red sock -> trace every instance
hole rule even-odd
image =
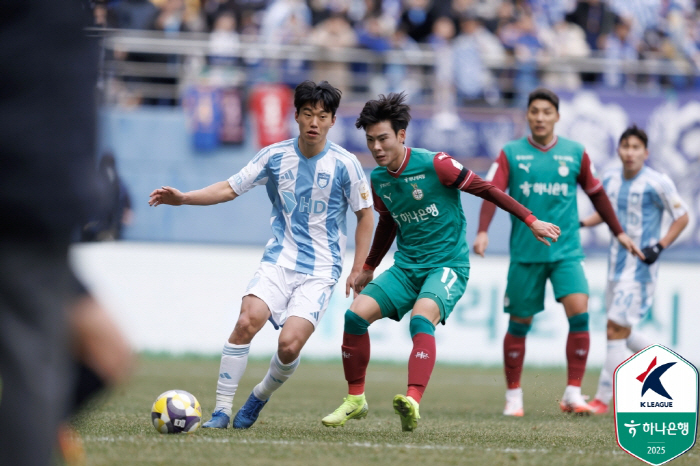
[[[570,332],[567,339],[566,352],[568,367],[568,385],[580,387],[582,382],[586,366],[586,363],[590,345],[590,338],[588,330],[579,332]]]
[[[506,333],[503,344],[505,373],[508,389],[512,389],[519,388],[525,353],[525,343],[526,337],[517,337],[510,334]]]
[[[342,351],[343,365],[345,376],[348,383],[348,393],[351,395],[360,395],[364,393],[366,371],[370,357],[370,341],[369,334],[357,335],[346,333],[344,331],[343,338]]]
[[[408,385],[407,396],[411,396],[419,404],[430,378],[435,364],[436,354],[435,336],[424,333],[418,333],[412,338],[413,342],[413,347],[408,364]]]

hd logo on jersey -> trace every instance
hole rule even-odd
[[[615,426],[618,443],[623,450],[641,460],[654,465],[661,465],[681,455],[694,446],[696,437],[698,424],[698,371],[693,365],[673,351],[661,345],[652,345],[639,352],[618,366],[613,376],[614,384]]]

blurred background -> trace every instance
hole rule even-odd
[[[617,165],[616,143],[623,130],[634,122],[649,134],[649,165],[671,177],[690,210],[690,223],[677,242],[663,254],[655,307],[641,326],[660,343],[668,345],[690,360],[700,362],[700,343],[690,330],[700,327],[700,225],[700,0],[106,0],[93,2],[94,26],[89,33],[101,42],[99,94],[101,131],[98,169],[113,190],[115,207],[109,218],[96,219],[83,228],[82,243],[74,248],[74,259],[85,281],[109,304],[139,351],[217,354],[235,322],[242,295],[269,238],[269,199],[261,188],[229,204],[210,207],[147,207],[148,193],[165,184],[189,191],[226,179],[245,165],[261,147],[297,135],[292,99],[294,87],[303,80],[327,80],[344,93],[330,139],[356,154],[368,173],[375,165],[354,122],[365,101],[382,93],[406,91],[412,111],[407,144],[447,152],[483,177],[505,142],[526,135],[525,108],[528,92],[543,85],[559,93],[561,118],[555,132],[584,144],[599,173]],[[507,318],[501,311],[507,268],[509,217],[499,212],[491,225],[488,258],[473,257],[469,287],[446,327],[436,332],[442,362],[499,364]],[[603,226],[580,232],[587,254],[587,272],[591,285],[592,346],[590,361],[600,364],[605,346],[603,295],[609,231]],[[548,290],[547,310],[536,319],[525,363],[562,365],[567,328],[564,315]],[[340,285],[319,330],[304,350],[308,357],[337,358],[342,332],[342,314],[350,303]],[[379,323],[372,326],[373,358],[404,360],[411,346],[406,323]],[[469,243],[474,239],[481,199],[463,194]],[[251,354],[270,354],[276,346],[276,333],[269,327],[253,344]],[[587,197],[579,192],[580,217],[593,211]],[[352,237],[347,256],[352,261]]]

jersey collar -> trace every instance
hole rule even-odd
[[[323,157],[327,153],[329,149],[331,144],[330,140],[326,139],[326,143],[322,151],[312,157],[307,159],[301,152],[299,146],[299,137],[294,138],[294,148],[299,158],[306,161],[315,161]]]
[[[534,147],[539,150],[543,152],[546,152],[552,148],[556,145],[558,141],[558,138],[555,134],[552,140],[548,145],[544,146],[540,144],[539,144],[532,139],[531,135],[528,135],[527,138],[528,142]]]
[[[408,164],[410,158],[411,152],[411,148],[409,147],[405,147],[405,154],[404,159],[401,165],[397,171],[392,171],[387,168],[387,173],[391,176],[395,178],[398,178],[405,169]]]

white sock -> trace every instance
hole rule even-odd
[[[603,368],[600,375],[598,387],[595,398],[609,405],[613,395],[613,374],[618,365],[624,361],[628,354],[626,347],[626,340],[622,339],[616,340],[608,340],[606,358]]]
[[[281,387],[284,382],[294,373],[300,361],[300,357],[299,357],[290,363],[285,365],[280,361],[277,353],[275,353],[272,358],[270,363],[270,367],[267,373],[261,382],[255,386],[253,392],[256,397],[261,400],[267,400],[275,390]]]
[[[563,397],[564,400],[570,400],[573,398],[577,398],[581,397],[581,387],[577,386],[567,385],[565,389],[565,391]]]
[[[236,345],[226,342],[222,351],[218,382],[217,385],[215,411],[221,410],[231,417],[233,399],[246,367],[247,363],[250,344],[240,345]]]
[[[626,340],[628,348],[635,353],[643,349],[648,346],[652,345],[653,343],[645,334],[633,329],[630,334]]]
[[[518,387],[519,388],[511,389],[507,389],[506,392],[506,400],[510,402],[518,402],[522,404],[523,394],[522,388]]]

